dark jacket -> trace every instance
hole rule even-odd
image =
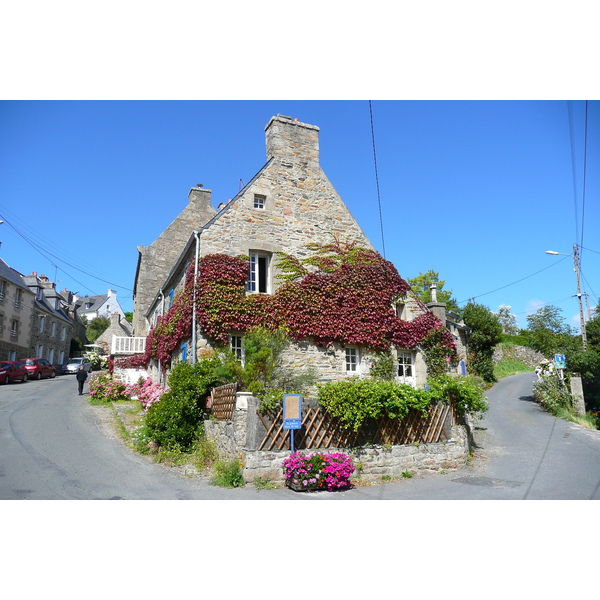
[[[85,382],[87,378],[87,373],[85,369],[81,368],[77,371],[76,376],[77,380],[81,382]]]

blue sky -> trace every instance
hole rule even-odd
[[[57,282],[57,287],[93,296],[115,288],[124,311],[131,310],[138,244],[149,245],[186,206],[189,189],[199,183],[212,190],[213,204],[232,198],[265,162],[264,128],[271,116],[281,113],[320,127],[321,164],[326,174],[376,248],[408,279],[433,268],[463,305],[470,297],[494,310],[507,303],[524,328],[527,314],[545,303],[560,306],[567,321],[577,327],[576,281],[571,257],[545,255],[547,249],[571,255],[575,243],[582,245],[582,285],[593,308],[600,293],[600,102],[591,100],[587,106],[587,141],[586,145],[586,101],[406,101],[376,100],[371,102],[377,167],[376,179],[369,100],[279,101],[248,100],[214,101],[0,101],[0,214],[6,223],[0,226],[0,257],[24,275],[36,270]]]

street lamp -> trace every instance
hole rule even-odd
[[[587,347],[587,339],[583,307],[580,280],[579,262],[577,245],[573,245],[573,254],[571,255],[549,250],[545,254],[556,255],[572,256],[574,260],[574,268],[576,275],[577,291],[577,295],[579,306],[580,317],[581,333],[583,348],[585,351]]]

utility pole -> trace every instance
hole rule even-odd
[[[582,298],[581,288],[580,283],[580,276],[579,263],[577,243],[573,247],[574,269],[575,269],[577,285],[577,295],[579,306],[581,331],[582,341],[584,352],[587,348],[587,338],[583,305]]]

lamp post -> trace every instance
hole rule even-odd
[[[576,243],[573,247],[573,254],[571,255],[548,250],[545,254],[556,255],[572,256],[574,260],[574,268],[576,276],[577,290],[577,295],[579,306],[581,333],[583,348],[585,351],[587,347],[587,339],[585,323],[580,282],[580,276],[578,250]]]

